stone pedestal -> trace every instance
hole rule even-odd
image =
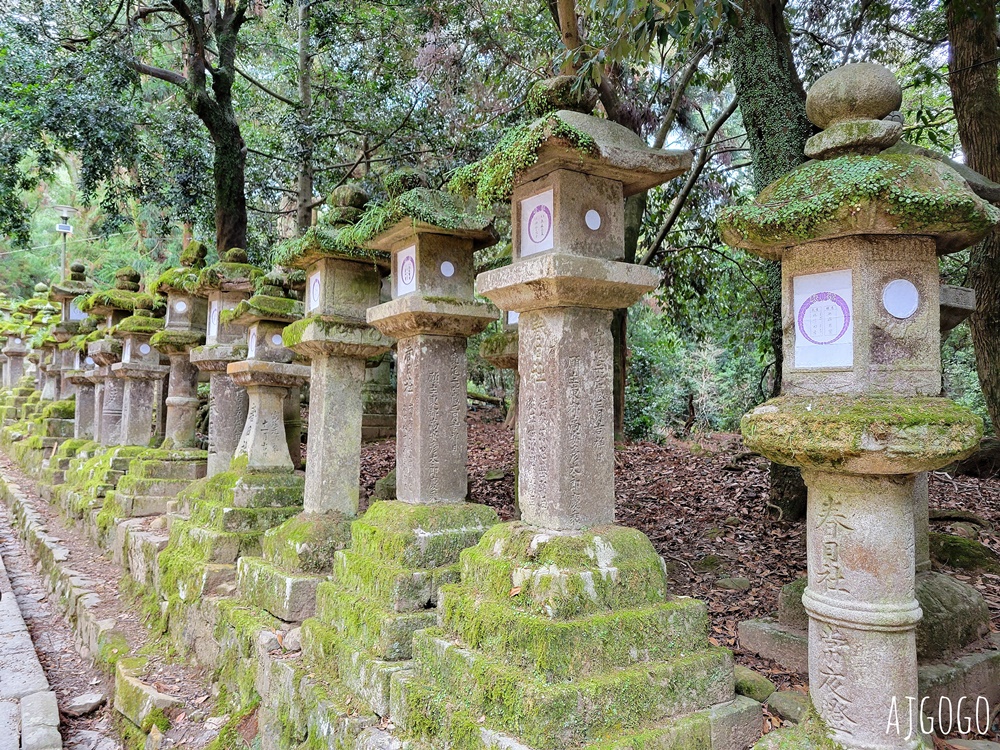
[[[86,370],[68,370],[67,379],[76,387],[76,399],[74,425],[74,438],[85,440],[96,440],[96,390],[93,376],[95,370],[91,368]]]
[[[226,370],[237,385],[246,389],[249,400],[247,419],[235,452],[235,459],[245,457],[248,469],[265,472],[294,470],[285,435],[284,402],[290,389],[298,387],[308,376],[308,368],[298,365],[250,360],[231,363]]]
[[[8,338],[7,344],[3,350],[3,354],[8,358],[3,373],[4,377],[3,388],[14,389],[24,374],[24,359],[28,352],[22,338],[14,336]]]
[[[122,362],[111,366],[112,377],[123,380],[122,395],[122,418],[119,445],[149,446],[153,432],[154,400],[156,392],[156,382],[161,380],[168,374],[168,368],[157,365],[145,365]]]
[[[1000,218],[1000,214],[976,197],[961,178],[942,163],[916,154],[900,161],[878,155],[900,137],[901,128],[880,118],[900,105],[901,91],[890,72],[878,65],[859,64],[837,69],[813,84],[807,105],[811,120],[825,130],[807,143],[807,153],[819,158],[764,189],[751,206],[725,210],[720,221],[724,241],[782,261],[785,368],[782,394],[744,417],[742,428],[747,447],[776,462],[801,468],[808,490],[807,520],[809,580],[801,599],[808,617],[810,692],[824,732],[836,745],[853,749],[913,750],[930,746],[930,739],[906,726],[894,728],[888,720],[894,708],[919,699],[916,630],[923,613],[916,596],[917,515],[915,489],[919,473],[942,467],[976,449],[982,424],[971,412],[941,398],[938,257],[978,241]],[[760,748],[780,747],[779,733],[761,740]],[[936,208],[905,208],[932,200]],[[797,220],[808,215],[809,232]],[[790,215],[774,206],[793,206]]]
[[[227,470],[236,452],[247,416],[249,400],[246,390],[238,386],[226,370],[229,364],[242,360],[246,350],[245,344],[208,344],[191,350],[190,361],[200,372],[209,372],[210,384],[208,451],[208,476],[213,476]]]
[[[169,353],[170,367],[167,396],[165,401],[166,409],[165,440],[170,446],[180,448],[194,448],[196,443],[196,426],[200,401],[197,394],[198,370],[190,361],[190,353],[186,351]]]
[[[41,401],[56,401],[60,398],[61,366],[61,357],[56,362],[57,350],[54,344],[42,348],[39,364],[39,369],[41,373]]]

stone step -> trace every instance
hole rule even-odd
[[[210,504],[197,504],[192,510],[190,516],[193,522],[221,531],[239,533],[262,532],[278,526],[289,518],[302,511],[300,506],[282,507],[228,507]]]
[[[382,717],[390,716],[391,690],[393,675],[410,671],[413,665],[411,661],[387,661],[379,659],[348,641],[343,640],[335,629],[322,624],[318,618],[311,618],[304,621],[302,628],[302,650],[305,663],[313,666],[324,673],[336,675],[347,688],[375,713]]]
[[[462,704],[474,718],[485,716],[485,724],[503,732],[517,733],[527,745],[545,750],[576,746],[633,733],[638,736],[659,722],[674,722],[676,718],[735,701],[732,653],[715,647],[662,662],[646,663],[581,680],[543,683],[511,667],[501,654],[496,657],[457,646],[438,629],[432,628],[417,632],[413,638],[415,677],[429,696]],[[423,701],[405,685],[393,685],[393,707],[400,706],[398,718],[405,724],[414,711],[425,710]]]
[[[193,458],[189,460],[161,460],[133,459],[128,470],[129,474],[138,478],[155,479],[168,479],[193,481],[205,477],[207,469],[207,461]]]
[[[211,563],[234,564],[241,555],[248,554],[259,554],[259,535],[229,533],[207,528],[190,523],[186,525],[188,546],[196,548],[197,554],[196,559]]]
[[[431,569],[457,562],[461,551],[476,544],[486,530],[497,522],[495,512],[486,506],[469,503],[442,504],[429,506],[412,505],[395,501],[384,501],[373,504],[364,516],[351,525],[352,549],[359,554],[375,559],[390,561],[402,568]]]
[[[459,581],[459,573],[457,564],[429,570],[412,570],[399,567],[383,559],[373,559],[349,549],[336,552],[334,556],[334,578],[343,588],[361,593],[373,600],[381,602],[394,611],[401,612],[420,610],[434,605],[438,599],[438,591],[442,585]]]
[[[143,495],[133,496],[116,491],[116,497],[127,517],[135,518],[162,515],[170,511],[176,501],[174,497],[151,495]]]
[[[322,622],[335,628],[342,638],[370,651],[376,658],[392,661],[408,660],[412,655],[412,636],[415,631],[436,625],[437,613],[433,608],[415,612],[397,613],[385,606],[353,591],[342,588],[331,582],[324,582],[317,585],[316,615]]]
[[[241,557],[237,563],[237,590],[240,597],[246,601],[263,608],[272,615],[286,622],[300,622],[315,614],[316,588],[321,579],[317,576],[289,573],[278,568],[258,557]]]
[[[545,682],[596,677],[611,671],[641,664],[655,664],[710,648],[707,606],[697,599],[679,597],[667,602],[555,621],[546,615],[522,612],[508,601],[481,599],[459,586],[444,587],[438,608],[440,625],[445,632],[471,649],[487,653],[503,653],[508,663]]]
[[[151,495],[167,497],[174,497],[190,485],[192,481],[185,479],[165,479],[138,477],[130,473],[122,478],[118,484],[118,491],[136,495]]]
[[[157,586],[159,573],[158,564],[158,555],[168,544],[168,537],[160,533],[147,531],[131,531],[129,535],[126,550],[126,562],[124,566],[133,579],[155,590]]]

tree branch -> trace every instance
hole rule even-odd
[[[711,127],[706,134],[701,147],[701,152],[682,189],[675,198],[672,204],[670,213],[660,228],[655,239],[640,261],[640,265],[648,265],[677,220],[684,205],[698,179],[711,156],[709,146],[723,125],[735,111],[738,105],[739,98],[735,96],[731,103]]]
[[[681,77],[674,92],[670,103],[655,137],[654,148],[661,149],[678,113],[681,101],[688,85],[698,69],[700,62],[713,45],[714,39],[698,50],[682,71]]]
[[[286,104],[295,108],[301,107],[301,103],[288,98],[276,92],[251,76],[238,65],[234,65],[236,72],[242,77],[256,87],[270,96]]]
[[[149,65],[133,59],[134,60],[128,60],[128,64],[137,72],[144,75],[171,83],[183,88],[187,86],[188,80],[179,73]]]

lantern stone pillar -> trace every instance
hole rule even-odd
[[[162,330],[165,321],[153,317],[146,301],[138,301],[132,315],[119,323],[113,335],[122,340],[122,352],[121,361],[110,366],[112,376],[124,381],[122,401],[122,418],[119,444],[131,446],[149,446],[153,433],[154,401],[157,381],[162,381],[170,369],[161,365],[161,354],[149,344],[152,335]]]
[[[53,337],[60,346],[58,357],[60,382],[59,387],[60,397],[66,399],[74,394],[76,386],[75,379],[70,379],[68,373],[76,368],[78,348],[64,346],[80,329],[87,319],[87,314],[80,309],[76,301],[78,297],[88,297],[93,291],[93,283],[87,280],[84,264],[74,263],[70,267],[70,277],[51,287],[49,294],[50,300],[61,309],[61,318],[59,324],[55,326],[52,333]]]
[[[8,389],[17,388],[19,382],[25,373],[24,360],[28,353],[28,348],[25,343],[23,336],[14,334],[7,337],[7,341],[2,353],[8,358],[4,370],[3,388]]]
[[[76,399],[74,425],[74,439],[95,440],[97,436],[97,390],[94,376],[97,368],[95,360],[91,357],[77,350],[77,367],[69,371],[65,377],[76,387]]]
[[[930,740],[904,721],[894,727],[891,712],[919,698],[915,631],[923,613],[915,594],[917,477],[971,453],[980,441],[982,422],[967,410],[941,397],[938,257],[976,243],[1000,218],[1000,213],[977,197],[959,174],[940,161],[920,155],[879,155],[901,137],[900,124],[880,119],[899,106],[902,91],[890,72],[881,66],[865,63],[845,66],[819,79],[808,92],[807,114],[823,131],[808,141],[805,152],[816,159],[765,188],[752,205],[726,210],[719,220],[725,242],[782,262],[784,353],[783,395],[745,415],[742,426],[746,446],[778,463],[800,467],[807,485],[808,581],[802,600],[809,618],[810,697],[831,741],[847,749],[911,750],[930,747]],[[773,749],[802,735],[803,728],[767,736],[758,746]]]
[[[228,364],[242,360],[246,355],[247,335],[246,328],[223,315],[248,298],[252,292],[254,279],[262,273],[247,262],[246,251],[239,249],[230,249],[224,260],[203,270],[200,275],[197,293],[208,297],[206,343],[191,350],[190,360],[200,371],[209,373],[210,385],[208,451],[208,476],[214,476],[228,470],[242,435],[248,412],[248,396],[246,390],[238,386],[227,372]]]

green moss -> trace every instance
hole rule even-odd
[[[118,661],[129,656],[129,647],[124,634],[116,630],[105,630],[100,635],[98,641],[98,651],[95,659],[97,664],[106,672],[113,673]]]
[[[260,702],[259,698],[238,712],[234,713],[221,729],[218,734],[206,748],[206,750],[245,750],[248,746],[247,740],[240,731],[240,727],[246,724],[257,711]]]
[[[351,528],[352,549],[359,554],[392,562],[402,567],[424,569],[438,567],[456,562],[462,549],[476,543],[484,531],[497,523],[496,513],[490,507],[468,503],[446,503],[430,505],[417,505],[395,501],[383,501],[372,504],[364,516],[353,523]]]
[[[351,520],[337,513],[303,514],[290,518],[279,526],[265,532],[262,542],[263,556],[286,570],[315,574],[329,572],[333,566],[334,553],[349,544]]]
[[[922,397],[826,396],[808,397],[787,396],[773,399],[742,418],[741,428],[748,447],[777,462],[789,465],[834,469],[847,461],[878,450],[901,461],[934,463],[940,458],[943,465],[977,447],[983,431],[982,420],[968,409],[946,399]]]
[[[768,734],[754,746],[754,750],[842,750],[841,746],[830,738],[830,731],[820,717],[815,713],[814,709],[810,709],[809,714],[797,725],[772,732]]]
[[[44,408],[41,415],[43,419],[73,419],[75,416],[75,398],[72,398],[50,403]]]
[[[337,234],[337,242],[352,247],[364,247],[380,234],[402,221],[420,222],[444,229],[472,232],[488,232],[493,220],[488,216],[471,209],[463,199],[451,194],[427,188],[416,188],[380,204],[370,204],[361,218],[355,225],[345,228]]]
[[[111,308],[117,310],[132,311],[143,304],[148,303],[150,307],[146,309],[163,309],[163,302],[146,293],[116,289],[109,289],[96,292],[88,297],[76,300],[80,311],[89,312],[95,308]]]
[[[554,139],[560,141],[583,154],[594,154],[598,146],[592,137],[572,127],[554,114],[509,130],[490,153],[479,161],[456,170],[448,186],[449,190],[463,196],[476,195],[479,206],[485,209],[495,204],[509,200],[519,175],[537,162],[539,150],[543,144]]]
[[[116,332],[127,333],[155,333],[162,330],[165,324],[164,319],[160,318],[149,317],[144,315],[132,315],[122,320],[115,328]]]
[[[200,272],[196,291],[203,293],[213,290],[225,289],[231,287],[252,287],[256,280],[264,274],[258,267],[246,263],[220,262],[207,267]]]
[[[345,227],[332,227],[321,224],[312,227],[301,237],[283,241],[274,250],[274,262],[280,265],[303,268],[323,257],[334,257],[350,260],[367,261],[383,267],[388,267],[391,261],[391,254],[350,245],[341,236]]]
[[[751,204],[721,210],[718,222],[723,232],[735,235],[743,245],[758,246],[790,244],[821,237],[828,226],[838,226],[865,207],[874,205],[895,219],[899,230],[906,233],[935,235],[955,231],[985,232],[1000,220],[1000,210],[979,199],[958,174],[935,160],[915,155],[883,153],[875,156],[847,155],[828,160],[807,162],[765,188]]]
[[[931,553],[932,557],[939,562],[952,567],[968,570],[979,570],[994,574],[1000,574],[1000,557],[989,548],[976,540],[949,534],[931,532],[929,536]]]
[[[228,324],[241,319],[258,319],[278,321],[292,321],[298,319],[303,313],[303,303],[293,299],[258,294],[239,303],[234,309],[221,311],[220,318],[223,323]]]
[[[196,291],[199,283],[200,269],[182,266],[165,270],[151,285],[150,292],[157,294],[166,294],[172,290],[192,293]]]
[[[517,348],[518,336],[518,330],[512,330],[508,331],[499,331],[483,337],[480,344],[480,356],[487,359],[498,356],[513,348],[516,353]]]
[[[204,343],[205,338],[204,334],[191,330],[180,330],[167,329],[159,331],[152,336],[149,343],[156,348],[165,351],[183,350]]]

